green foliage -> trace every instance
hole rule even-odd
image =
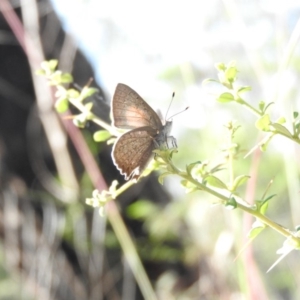
[[[55,103],[55,108],[58,113],[62,113],[66,112],[69,108],[69,102],[67,98],[62,97],[58,99],[57,100]]]
[[[294,232],[278,224],[266,215],[268,207],[272,204],[273,195],[268,195],[269,184],[264,195],[252,205],[245,202],[244,197],[240,195],[240,191],[250,178],[249,174],[239,173],[235,174],[236,165],[240,162],[241,147],[236,140],[236,132],[241,126],[229,121],[225,126],[227,133],[227,142],[222,148],[222,157],[221,162],[215,163],[208,160],[202,162],[198,161],[187,164],[185,170],[178,168],[173,161],[173,156],[177,153],[177,149],[155,149],[155,162],[144,172],[143,176],[147,176],[152,170],[157,169],[161,170],[161,175],[157,178],[162,185],[166,177],[175,175],[180,177],[182,187],[189,193],[196,191],[214,196],[224,207],[231,209],[238,209],[250,214],[256,219],[248,236],[252,242],[267,226],[287,238],[282,248],[284,255],[295,249],[300,250],[299,231]],[[270,109],[272,102],[259,101],[257,108],[243,98],[245,94],[251,92],[251,86],[240,86],[237,82],[238,71],[235,60],[227,64],[221,63],[216,64],[218,80],[214,79],[208,79],[203,82],[207,84],[211,82],[217,83],[222,87],[223,91],[216,95],[214,99],[223,105],[238,105],[242,108],[245,108],[256,117],[255,126],[250,129],[261,131],[265,136],[253,149],[260,148],[266,152],[271,140],[278,135],[300,144],[300,126],[299,113],[294,110],[292,121],[281,115],[276,121],[272,120]],[[57,86],[57,98],[56,109],[60,112],[65,112],[68,108],[69,103],[77,107],[81,112],[73,118],[75,126],[84,127],[87,121],[93,121],[106,129],[95,132],[94,139],[100,142],[106,141],[115,133],[110,125],[104,123],[91,112],[92,103],[83,103],[84,100],[95,93],[97,89],[92,89],[87,86],[80,91],[65,88],[63,84],[68,83],[72,80],[71,75],[56,71],[57,61],[44,62],[39,73],[46,77],[51,85]],[[165,227],[165,233],[161,229],[167,221],[176,224],[177,212],[172,211],[170,215],[163,214],[153,203],[143,200],[132,205],[128,210],[129,216],[136,219],[144,219],[148,221],[148,229],[156,239],[176,236],[175,228]],[[91,198],[86,199],[86,203],[94,207],[99,207],[102,215],[104,206],[136,182],[129,181],[117,189],[117,182],[113,182],[108,191],[94,191]],[[292,130],[285,126],[286,122]],[[157,219],[158,214],[163,217]]]
[[[268,207],[268,203],[270,199],[271,200],[275,195],[271,195],[265,199],[261,200],[256,200],[255,203],[258,211],[264,215],[265,215],[266,211]]]
[[[153,203],[149,201],[145,200],[139,200],[139,201],[132,204],[127,208],[127,213],[130,218],[135,219],[145,219],[147,216],[155,214],[159,211],[158,210],[157,206]]]
[[[209,175],[204,178],[205,183],[206,183],[211,186],[214,187],[222,189],[227,189],[227,188],[226,184],[217,177],[212,175]]]
[[[266,132],[270,131],[270,123],[271,125],[270,116],[267,114],[264,115],[256,121],[255,126],[256,124],[257,129],[258,129],[262,131],[266,131]]]
[[[108,131],[112,133],[114,131],[111,126],[104,122],[92,113],[93,103],[86,100],[93,95],[99,91],[95,88],[89,87],[89,84],[84,87],[80,90],[78,90],[71,88],[66,88],[66,84],[67,85],[73,82],[73,78],[71,74],[56,70],[58,64],[57,60],[52,60],[48,61],[44,61],[41,65],[41,69],[36,71],[37,74],[43,76],[48,80],[48,85],[55,86],[57,90],[55,94],[56,99],[55,107],[58,113],[63,113],[67,111],[70,103],[77,108],[81,112],[73,117],[73,122],[76,127],[84,128],[88,120],[89,121],[93,121],[104,128]]]
[[[96,142],[102,142],[106,141],[111,137],[111,133],[106,130],[100,130],[96,132],[95,132],[93,136],[93,137]]]
[[[266,225],[263,225],[265,224],[259,221],[257,221],[252,224],[252,228],[250,232],[248,234],[248,238],[252,240],[258,236],[266,227]]]
[[[234,96],[233,94],[228,92],[223,92],[225,93],[220,94],[217,99],[217,101],[221,103],[225,103],[229,102],[234,101]]]
[[[225,205],[226,208],[229,209],[233,209],[237,208],[238,205],[237,202],[234,197],[233,197],[229,198],[229,199]]]
[[[73,79],[72,75],[68,73],[64,73],[60,71],[56,70],[57,64],[58,66],[58,61],[56,60],[52,60],[48,61],[45,61],[41,63],[41,69],[36,72],[38,74],[47,77],[49,85],[53,86],[57,86],[63,84],[70,83],[74,80]]]

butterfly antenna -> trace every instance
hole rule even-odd
[[[165,120],[167,120],[167,115],[170,109],[172,103],[175,96],[175,92],[172,93],[172,98],[169,105],[165,116]]]
[[[186,108],[181,111],[178,112],[173,115],[169,118],[167,119],[170,119],[179,114],[182,113],[188,109],[189,109],[189,106],[186,107]]]

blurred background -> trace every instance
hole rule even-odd
[[[274,221],[292,230],[300,223],[299,146],[282,137],[274,137],[266,152],[257,151],[243,160],[243,155],[256,145],[263,136],[255,127],[256,116],[236,103],[220,104],[214,98],[223,88],[213,83],[202,85],[206,78],[218,78],[215,63],[237,61],[239,84],[252,86],[252,92],[245,94],[245,99],[255,107],[261,101],[274,102],[270,115],[275,120],[282,116],[288,120],[287,127],[291,128],[292,112],[299,110],[300,45],[300,5],[298,1],[238,1],[230,0],[194,1],[158,1],[40,0],[0,0],[0,198],[0,299],[144,299],[121,248],[114,229],[112,213],[118,206],[158,299],[298,299],[300,295],[299,253],[292,252],[270,272],[266,272],[279,256],[275,252],[283,246],[284,238],[267,227],[241,254],[254,218],[238,210],[230,211],[215,203],[214,197],[203,192],[186,193],[176,176],[167,177],[163,186],[157,182],[157,173],[143,179],[120,196],[104,217],[99,217],[99,211],[86,205],[85,198],[90,197],[94,188],[106,189],[114,179],[125,182],[111,161],[111,146],[93,141],[92,134],[100,128],[91,123],[84,130],[75,130],[70,120],[59,118],[53,110],[54,92],[34,73],[44,59],[58,59],[61,71],[72,73],[76,85],[83,86],[92,78],[100,93],[93,99],[96,114],[110,124],[110,101],[117,83],[122,82],[133,88],[154,108],[166,114],[173,92],[175,96],[168,117],[189,106],[189,110],[173,118],[172,135],[176,137],[179,151],[174,157],[174,163],[180,168],[197,161],[217,162],[224,158],[222,152],[229,136],[224,125],[233,120],[241,126],[234,138],[244,152],[235,161],[234,170],[236,175],[248,174],[252,179],[240,189],[240,196],[250,202],[261,198],[270,181],[275,181],[267,193],[276,194],[269,205],[268,216]],[[92,161],[83,161],[90,149],[101,172],[93,170]],[[228,181],[228,171],[223,169],[221,177]]]

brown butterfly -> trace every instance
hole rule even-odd
[[[164,144],[167,148],[170,141],[172,146],[176,146],[176,142],[175,138],[169,135],[173,121],[162,121],[158,114],[132,89],[125,84],[119,83],[116,88],[112,102],[112,108],[113,126],[124,129],[132,129],[125,133],[118,138],[114,145],[112,152],[113,161],[120,173],[124,175],[126,180],[131,179],[138,179],[150,160],[154,157],[153,150],[158,148]]]

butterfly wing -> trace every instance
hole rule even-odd
[[[113,125],[116,127],[126,129],[132,129],[140,127],[149,126],[155,129],[160,129],[162,126],[162,122],[157,114],[135,91],[125,84],[119,83],[116,88],[113,98],[112,103],[112,107]]]
[[[153,156],[153,151],[155,147],[154,141],[154,137],[157,132],[150,127],[146,126],[132,130],[120,136],[114,145],[112,153],[113,160],[115,165],[122,175],[124,175],[126,180],[131,179],[137,179],[145,168]]]

